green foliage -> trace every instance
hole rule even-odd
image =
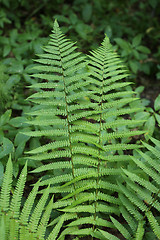
[[[108,3],[104,0],[97,1],[83,0],[66,1],[62,0],[55,0],[53,4],[46,0],[42,0],[41,3],[28,1],[24,0],[20,1],[10,0],[0,0],[1,9],[0,12],[0,54],[1,58],[0,67],[0,100],[2,103],[0,107],[1,114],[8,110],[12,110],[12,114],[9,121],[3,127],[3,131],[2,136],[6,138],[15,145],[15,151],[11,158],[17,163],[13,165],[15,169],[14,176],[18,173],[19,165],[24,165],[24,161],[21,159],[23,152],[34,148],[41,145],[37,136],[33,141],[32,138],[23,139],[24,143],[19,144],[19,139],[24,137],[17,132],[26,131],[26,126],[16,124],[16,127],[9,124],[13,117],[13,123],[17,120],[23,121],[24,119],[14,119],[18,116],[22,116],[31,110],[31,103],[24,100],[33,93],[33,89],[27,86],[37,82],[30,76],[32,65],[32,58],[37,54],[41,54],[44,52],[41,46],[47,43],[50,30],[53,25],[53,18],[57,18],[59,22],[63,24],[62,30],[73,40],[79,40],[78,43],[83,52],[85,52],[98,46],[98,42],[102,39],[105,33],[111,40],[111,42],[117,38],[129,45],[131,50],[124,58],[127,64],[133,62],[128,65],[133,77],[130,81],[142,84],[146,86],[146,90],[145,94],[148,99],[148,89],[152,86],[156,86],[153,92],[154,99],[159,91],[159,83],[154,81],[156,75],[158,80],[160,51],[158,47],[159,31],[158,16],[159,2],[155,0],[147,2],[140,2],[136,0],[124,1],[117,0],[113,2]],[[153,130],[157,131],[155,136],[159,139],[159,134],[152,117],[149,124],[146,123],[146,129],[151,127],[150,135],[154,134]],[[135,48],[142,46],[149,48],[148,53],[143,53]],[[122,57],[125,50],[117,45],[114,50],[118,49],[119,53]],[[130,65],[134,66],[138,66],[136,75]],[[158,116],[149,111],[149,116],[153,116],[158,121]],[[32,160],[27,163],[29,167],[35,165]],[[7,158],[3,162],[3,166],[6,164]],[[150,70],[150,75],[146,75],[148,70]],[[138,23],[141,18],[141,24]]]
[[[160,156],[160,141],[159,141],[151,137],[151,141],[155,144],[155,147],[145,143],[143,143],[145,147],[150,151],[144,153],[138,150],[138,157],[131,157],[137,167],[134,171],[123,169],[124,175],[124,180],[123,184],[117,183],[122,191],[120,195],[120,199],[123,203],[123,207],[120,206],[120,210],[123,217],[130,227],[123,228],[125,227],[116,220],[113,221],[114,225],[118,228],[122,235],[127,239],[147,239],[147,229],[152,229],[155,235],[159,240],[160,236],[160,228],[158,215],[155,213],[160,211],[160,203],[159,192],[160,194],[159,185],[160,181],[159,174],[160,170],[159,166]],[[136,171],[139,167],[142,171]],[[137,230],[135,232],[135,226],[137,226]],[[126,235],[130,233],[130,236]],[[133,221],[134,225],[132,226]]]
[[[159,97],[155,100],[155,112],[149,108],[149,114],[144,109],[148,103],[137,98],[142,89],[133,90],[130,86],[131,82],[127,82],[128,72],[124,65],[110,43],[109,38],[106,36],[100,47],[85,56],[76,50],[75,44],[68,40],[61,31],[57,22],[55,21],[48,45],[40,51],[32,69],[33,73],[27,79],[32,85],[29,91],[34,93],[28,98],[31,103],[21,108],[21,101],[15,106],[22,110],[22,117],[11,118],[11,110],[6,111],[1,117],[1,153],[2,163],[5,164],[6,156],[11,153],[17,162],[17,177],[19,164],[25,165],[18,179],[13,195],[10,201],[10,192],[12,184],[12,177],[16,164],[9,159],[3,181],[0,200],[2,237],[24,239],[28,238],[37,239],[64,239],[68,235],[78,238],[118,239],[119,234],[114,235],[114,229],[127,239],[147,239],[148,233],[159,238],[159,220],[157,216],[160,209],[159,200],[159,168],[156,164],[159,160],[159,151],[160,145],[159,141],[151,137],[154,133],[155,117],[158,122]],[[37,182],[24,203],[21,202],[27,175],[27,164],[24,160],[28,160],[28,164],[32,170],[32,182],[34,178],[33,174],[37,173],[38,178],[42,175],[42,180]],[[90,20],[93,10],[90,4],[85,4],[83,10],[83,17],[86,25]],[[18,73],[23,79],[24,75],[23,68],[19,63],[13,66],[13,75]],[[140,45],[141,36],[133,38],[132,45],[134,49]],[[137,137],[144,140],[143,133],[147,141],[151,140],[151,144],[135,141]],[[53,198],[47,202],[49,193],[54,193],[56,199],[52,204]],[[6,135],[6,131],[13,130],[14,134],[12,138]],[[86,29],[83,24],[78,27],[83,36],[82,29]],[[5,48],[4,55],[10,52],[10,48]],[[24,149],[28,155],[22,158]],[[51,211],[52,209],[51,221],[48,227]],[[11,3],[7,2],[5,6],[9,7]],[[39,199],[37,193],[43,194]],[[45,190],[42,186],[48,186]],[[1,171],[3,175],[3,164]]]
[[[44,239],[48,222],[51,214],[53,198],[52,197],[45,210],[45,206],[49,195],[49,186],[45,191],[41,198],[37,201],[39,202],[35,204],[35,199],[37,195],[40,181],[35,184],[32,190],[25,201],[22,207],[22,202],[21,202],[27,175],[27,165],[26,163],[19,177],[17,182],[16,187],[13,191],[13,195],[11,198],[10,193],[12,185],[13,166],[10,156],[6,168],[6,173],[5,171],[0,197],[0,230],[1,234],[0,238],[4,240],[7,239],[30,239],[28,238],[35,239]],[[54,228],[52,234],[58,234],[59,228]],[[50,235],[45,239],[49,240],[51,235]]]
[[[142,35],[140,34],[133,38],[132,43],[130,43],[120,38],[116,38],[114,39],[119,47],[120,47],[121,53],[121,55],[126,63],[133,74],[137,74],[138,71],[144,72],[144,73],[149,75],[150,73],[150,71],[151,65],[146,62],[147,58],[148,60],[148,56],[150,53],[150,49],[142,45],[141,44]]]
[[[100,48],[91,52],[87,60],[80,53],[76,53],[74,44],[68,41],[62,33],[56,21],[48,46],[43,49],[46,53],[39,55],[40,59],[35,60],[38,64],[33,68],[38,71],[31,76],[39,78],[39,82],[31,86],[38,91],[28,98],[35,104],[38,104],[36,109],[29,113],[30,116],[34,116],[30,123],[37,126],[37,130],[30,132],[25,132],[26,135],[33,137],[44,137],[49,139],[49,143],[43,145],[29,152],[30,156],[25,158],[37,161],[41,161],[45,160],[46,164],[32,171],[37,172],[49,171],[50,177],[41,181],[40,186],[51,184],[50,192],[63,195],[54,204],[54,209],[59,210],[59,215],[75,213],[74,220],[72,215],[67,215],[70,222],[64,229],[59,237],[60,240],[64,235],[68,233],[72,235],[83,236],[89,235],[94,236],[94,231],[104,227],[113,228],[114,225],[128,240],[131,235],[117,220],[113,218],[113,214],[119,216],[121,205],[118,198],[114,196],[115,193],[121,196],[124,189],[122,184],[123,180],[123,173],[132,159],[128,152],[125,163],[123,159],[123,171],[120,167],[120,163],[125,156],[124,151],[141,148],[142,146],[135,143],[130,145],[128,137],[142,134],[145,132],[140,130],[132,131],[133,127],[137,127],[142,125],[145,120],[133,120],[125,119],[123,116],[127,114],[142,111],[141,108],[130,108],[131,103],[138,100],[133,97],[134,92],[125,90],[130,83],[126,82],[122,83],[120,81],[128,75],[127,71],[118,56],[113,50],[108,38],[106,36]],[[135,200],[142,211],[146,209],[139,199],[129,194],[128,190],[124,190],[128,200],[133,199],[132,204]],[[142,184],[155,192],[157,189],[149,182],[142,180]],[[139,229],[144,227],[139,223],[137,233],[137,238],[139,238]],[[119,177],[119,185],[115,184],[115,178]],[[126,130],[119,128],[122,126],[129,126]],[[140,219],[140,214],[136,212],[137,218]],[[136,178],[132,175],[132,181]],[[111,217],[113,223],[109,222]],[[131,204],[130,208],[135,208]],[[81,224],[81,228],[76,228]]]

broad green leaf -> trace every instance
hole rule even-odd
[[[130,60],[129,63],[130,69],[131,67],[132,72],[136,74],[138,70],[138,62],[133,60]]]
[[[159,114],[155,114],[156,119],[160,126],[160,115]]]
[[[18,74],[13,74],[13,75],[9,77],[8,81],[6,83],[7,88],[10,89],[18,83],[20,83],[18,82],[22,79],[21,78]]]
[[[140,86],[136,88],[135,91],[136,92],[139,94],[143,92],[144,90],[144,86]]]
[[[147,112],[138,112],[140,113],[136,113],[134,117],[135,117],[136,120],[147,120],[149,118],[150,114]]]
[[[136,48],[136,49],[143,53],[148,54],[152,53],[151,52],[150,49],[144,46],[139,46],[137,47]]]
[[[30,138],[30,136],[25,135],[22,133],[18,132],[15,138],[14,142],[15,146],[17,146],[22,143],[27,142]]]
[[[155,98],[154,107],[155,111],[156,111],[160,110],[160,93],[156,99]]]
[[[152,135],[154,131],[155,125],[155,118],[153,116],[149,117],[149,118],[145,124],[144,129],[147,130],[147,131],[148,132],[143,135],[145,136],[146,140],[150,140],[149,139]]]
[[[120,38],[116,38],[114,39],[119,46],[123,49],[124,49],[128,52],[132,51],[131,50],[131,48],[128,42]]]
[[[0,121],[0,126],[4,125],[4,124],[8,123],[9,120],[11,116],[12,110],[8,110],[1,116]]]
[[[18,73],[19,74],[23,72],[24,68],[23,64],[19,61],[16,61],[8,70],[9,73]]]
[[[141,42],[142,36],[142,34],[139,34],[133,38],[132,43],[133,48],[134,47],[138,46]]]
[[[12,153],[14,150],[14,146],[12,142],[8,139],[4,137],[3,136],[2,142],[0,144],[1,144],[0,149],[0,158],[2,158],[10,153]]]
[[[9,54],[11,50],[11,46],[9,45],[5,45],[3,51],[3,57],[5,57]]]
[[[16,118],[12,118],[9,122],[13,127],[18,127],[16,128],[22,127],[26,127],[28,124],[25,123],[27,119],[24,117],[14,117]]]

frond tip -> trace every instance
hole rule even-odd
[[[105,37],[102,43],[102,47],[103,46],[107,48],[109,48],[113,45],[111,45],[109,37],[108,38],[107,34],[105,34]]]

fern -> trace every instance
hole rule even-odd
[[[120,202],[114,195],[123,191],[115,182],[115,177],[122,181],[123,171],[118,167],[122,162],[125,167],[132,160],[130,155],[125,155],[124,151],[142,148],[142,145],[134,144],[130,144],[130,140],[133,136],[145,133],[139,130],[133,131],[133,128],[141,125],[145,122],[132,119],[125,119],[125,115],[139,111],[139,108],[130,109],[129,104],[138,99],[133,97],[134,92],[126,89],[131,83],[121,81],[128,76],[128,72],[116,53],[113,50],[108,38],[106,36],[100,47],[94,51],[86,58],[79,52],[76,52],[76,46],[64,37],[58,25],[57,21],[55,21],[50,41],[44,49],[45,53],[40,55],[40,59],[35,60],[37,63],[34,68],[37,72],[31,76],[39,79],[39,83],[30,86],[38,91],[28,98],[36,105],[32,112],[28,113],[32,119],[30,123],[36,126],[36,130],[24,133],[32,137],[46,137],[50,142],[28,152],[29,156],[26,158],[37,161],[44,161],[43,165],[31,172],[36,173],[48,171],[57,174],[52,174],[50,178],[40,181],[39,186],[51,185],[49,191],[55,194],[59,193],[63,196],[59,201],[54,203],[53,208],[67,215],[71,221],[62,232],[61,236],[67,233],[80,236],[87,235],[94,236],[94,232],[100,233],[95,229],[104,226],[112,228],[114,224],[110,222],[110,217],[113,213],[119,216],[120,212],[119,208]],[[57,224],[57,228],[63,224],[58,224],[58,217],[53,223]],[[76,213],[77,217],[73,219],[72,213]],[[82,225],[81,229],[77,228],[75,229],[78,225]],[[44,193],[43,189],[40,193]],[[85,212],[86,217],[83,216]]]
[[[11,160],[11,156],[10,156],[6,166],[6,174],[4,175],[2,189],[1,187],[0,203],[1,208],[0,209],[3,212],[7,212],[9,209],[10,197],[10,193],[12,184],[12,180],[13,168]]]
[[[127,170],[123,170],[124,174],[124,183],[119,185],[122,191],[120,198],[122,202],[123,207],[120,207],[120,210],[124,218],[130,227],[129,231],[132,237],[135,237],[135,239],[146,239],[145,236],[146,230],[150,225],[150,232],[151,228],[156,237],[160,238],[160,226],[157,217],[154,216],[154,212],[160,211],[160,188],[159,173],[160,173],[158,164],[159,160],[158,147],[160,143],[159,141],[153,138],[150,138],[152,142],[156,145],[155,147],[143,142],[144,146],[150,151],[144,152],[137,150],[139,155],[139,159],[134,157],[132,157],[133,162],[142,170],[136,173],[134,169],[134,173]],[[119,229],[122,235],[126,236],[123,231],[123,226],[119,223],[120,228]],[[137,226],[137,229],[134,227]]]
[[[64,36],[56,20],[48,45],[44,47],[44,51],[35,62],[33,77],[39,81],[31,86],[36,92],[28,98],[34,105],[33,110],[28,113],[29,118],[27,122],[33,126],[33,130],[23,133],[32,137],[40,137],[41,146],[27,152],[25,159],[42,162],[39,168],[33,169],[30,173],[40,173],[48,171],[48,176],[37,182],[22,207],[21,202],[27,175],[27,162],[20,175],[12,198],[10,201],[10,193],[12,182],[12,163],[10,158],[8,162],[1,191],[0,202],[0,230],[4,239],[57,239],[62,240],[69,234],[75,239],[86,237],[101,239],[119,239],[112,231],[118,231],[127,239],[146,239],[146,228],[159,238],[159,220],[156,213],[160,211],[159,195],[160,169],[158,164],[160,144],[158,140],[151,138],[152,144],[145,143],[137,144],[132,140],[135,135],[142,135],[146,132],[139,129],[145,121],[138,121],[128,116],[143,109],[137,108],[132,108],[132,102],[137,101],[130,87],[131,83],[125,80],[129,73],[115,51],[114,52],[107,36],[98,49],[93,51],[87,57],[76,51],[77,47]],[[57,195],[53,204],[53,197],[48,201],[49,193]],[[42,194],[36,205],[34,203],[38,193]],[[39,190],[39,186],[48,186],[47,188]],[[48,226],[49,219],[52,211],[52,219]],[[54,212],[58,213],[54,219]],[[46,233],[49,226],[49,234]]]
[[[115,205],[118,205],[118,200],[109,199],[107,193],[103,193],[101,192],[103,188],[100,183],[102,178],[105,177],[106,184],[113,184],[114,180],[112,176],[120,175],[121,173],[120,169],[112,169],[112,164],[107,163],[108,167],[106,169],[104,162],[110,153],[111,152],[115,153],[120,150],[133,149],[141,147],[137,145],[115,143],[117,144],[106,144],[109,140],[114,143],[117,138],[122,138],[130,136],[142,134],[142,131],[132,132],[133,131],[123,132],[114,132],[114,127],[126,125],[138,124],[141,123],[133,120],[115,119],[113,123],[107,118],[107,112],[112,112],[112,116],[116,115],[116,111],[115,107],[122,109],[125,105],[136,99],[132,98],[115,100],[117,98],[128,95],[127,91],[120,94],[119,92],[114,94],[109,92],[125,86],[130,83],[120,84],[122,83],[114,83],[126,76],[126,70],[116,70],[122,67],[119,61],[117,55],[113,53],[107,37],[106,37],[100,48],[92,53],[91,60],[89,63],[90,77],[94,94],[90,97],[94,105],[92,105],[93,109],[93,115],[86,119],[85,128],[82,128],[81,139],[85,139],[86,133],[88,131],[86,139],[90,136],[88,143],[92,143],[92,147],[85,147],[85,151],[81,147],[78,153],[85,154],[89,153],[96,162],[96,168],[93,172],[89,171],[86,175],[81,175],[63,186],[65,187],[74,182],[83,181],[81,180],[91,178],[96,180],[84,181],[84,183],[77,183],[77,187],[84,184],[84,185],[89,187],[81,187],[61,200],[63,200],[78,194],[85,193],[83,197],[80,196],[81,199],[76,201],[62,211],[79,212],[88,212],[94,215],[94,221],[100,213],[105,213],[104,219],[106,220],[107,218],[106,214],[120,214]],[[93,225],[93,231],[98,224],[90,220],[93,218],[89,218],[87,223]],[[84,204],[88,200],[93,202],[95,204],[84,206],[78,204]],[[96,192],[90,197],[90,194],[85,191],[87,190]],[[107,130],[113,127],[113,132],[108,134],[106,130]],[[96,124],[89,121],[91,119],[97,120]],[[80,218],[79,224],[83,224],[84,219]],[[83,127],[83,121],[77,123]],[[103,222],[103,218],[101,217],[99,222]],[[107,92],[108,99],[104,97]],[[77,204],[77,207],[73,207],[73,205]],[[124,110],[123,114],[128,112]],[[98,114],[95,113],[98,109]]]
[[[48,196],[49,196],[49,188],[47,188],[37,204],[36,206],[34,203],[37,195],[40,182],[37,182],[26,200],[23,207],[21,201],[23,193],[26,180],[27,172],[27,163],[23,168],[16,185],[12,198],[10,198],[10,194],[12,178],[13,170],[11,158],[10,156],[6,167],[6,171],[4,175],[0,197],[0,230],[1,234],[0,239],[6,240],[9,239],[17,239],[21,240],[28,239],[46,239],[46,231],[51,212],[53,201],[53,197],[47,206],[45,211],[44,211]],[[57,228],[57,234],[60,232]]]
[[[39,104],[39,110],[35,111],[29,114],[37,117],[33,122],[36,126],[39,126],[40,130],[26,133],[27,135],[34,136],[49,136],[51,142],[27,153],[32,154],[32,156],[28,158],[39,161],[51,159],[55,159],[57,163],[43,166],[41,169],[37,169],[36,172],[48,169],[48,170],[65,168],[69,175],[74,179],[75,175],[74,158],[75,152],[79,145],[76,139],[72,138],[72,134],[75,121],[80,118],[85,117],[90,115],[90,111],[84,111],[84,109],[89,109],[91,104],[84,99],[90,92],[82,91],[83,87],[89,84],[89,79],[88,82],[83,80],[88,78],[89,73],[84,70],[86,66],[83,55],[75,52],[76,47],[64,37],[60,30],[57,22],[55,20],[53,34],[51,35],[51,39],[48,46],[44,48],[46,53],[41,55],[41,59],[35,61],[41,64],[36,66],[34,68],[42,73],[33,74],[33,77],[37,77],[40,79],[46,79],[42,82],[31,86],[36,88],[43,89],[43,91],[36,93],[30,97],[31,101],[35,102]],[[60,175],[61,180],[57,181],[61,184],[69,180],[68,178]],[[48,130],[46,126],[54,126],[52,130]],[[73,132],[75,133],[79,130],[80,126]],[[66,158],[70,158],[69,162]],[[47,119],[52,118],[52,121]],[[73,185],[75,190],[77,188]]]
[[[25,159],[42,162],[40,166],[32,170],[31,174],[47,172],[48,176],[41,179],[35,184],[24,204],[21,203],[27,175],[27,161],[19,177],[12,198],[10,194],[12,183],[12,161],[9,157],[4,176],[0,198],[0,239],[34,239],[49,240],[53,239],[64,240],[68,235],[75,240],[81,239],[110,239],[116,240],[120,238],[140,240],[147,239],[147,231],[159,240],[160,236],[159,218],[157,216],[160,211],[160,179],[159,175],[160,171],[159,163],[160,159],[160,141],[150,137],[151,143],[136,144],[133,138],[137,135],[143,135],[146,131],[140,130],[145,120],[138,121],[129,116],[143,109],[130,107],[136,99],[129,83],[125,79],[129,74],[116,52],[114,52],[107,36],[97,50],[91,51],[87,57],[75,50],[78,48],[63,35],[56,20],[48,45],[44,49],[44,53],[38,56],[40,58],[35,60],[34,74],[31,75],[39,82],[33,84],[31,88],[35,89],[35,93],[28,98],[34,105],[32,111],[28,113],[28,119],[27,123],[33,126],[33,130],[23,133],[29,136],[40,138],[41,146],[27,152]],[[51,193],[55,195],[53,203],[53,196],[49,199]]]

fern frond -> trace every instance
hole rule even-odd
[[[45,205],[48,198],[49,192],[49,186],[45,191],[38,203],[35,208],[33,212],[29,223],[27,227],[28,227],[28,229],[32,232],[36,232],[39,222],[43,210]]]
[[[150,168],[146,166],[147,165],[142,162],[138,160],[134,157],[132,157],[132,159],[137,165],[138,166],[142,169],[143,169],[143,171],[147,173],[148,176],[152,177],[152,180],[153,178],[158,185],[160,182],[160,178],[159,174],[157,174],[155,170],[153,170]],[[147,155],[145,154],[143,155],[144,154],[141,154],[145,157]]]
[[[132,216],[125,208],[126,207],[120,206],[120,211],[123,217],[128,224],[132,231],[133,232],[135,233],[136,231],[136,222],[134,218]]]
[[[71,222],[71,223],[66,226],[72,227],[70,226],[77,226],[85,224],[90,224],[98,226],[113,228],[113,224],[111,222],[101,219],[103,218],[98,218],[98,216],[95,220],[93,216],[89,216],[91,217],[81,217],[81,218]]]
[[[158,238],[160,237],[159,232],[159,224],[156,217],[154,217],[153,212],[160,211],[159,192],[159,164],[158,166],[159,157],[158,153],[160,149],[156,145],[159,145],[159,141],[152,138],[151,140],[156,146],[154,147],[148,144],[143,142],[143,145],[150,151],[144,152],[137,150],[138,155],[135,157],[130,157],[139,169],[134,172],[130,170],[122,169],[124,173],[124,177],[125,185],[119,184],[123,193],[120,194],[120,198],[124,206],[131,214],[137,221],[137,230],[132,229],[135,239],[143,239],[144,234],[147,226],[149,220],[150,225],[154,233]],[[135,209],[135,212],[131,211],[131,207]],[[139,213],[142,216],[143,213],[143,217],[138,217]],[[146,222],[146,218],[149,219]]]
[[[57,238],[57,234],[58,235],[61,228],[63,224],[64,220],[64,216],[62,216],[59,221],[50,234],[47,239],[48,240],[54,240]]]
[[[10,198],[10,194],[12,183],[13,166],[12,165],[11,157],[10,155],[6,166],[6,171],[4,175],[3,181],[1,189],[0,200],[0,210],[6,212],[7,212],[9,208]]]
[[[105,238],[101,238],[102,237],[96,234],[93,234],[94,237],[101,237],[99,238],[103,240],[105,240],[103,239],[114,240],[118,240],[120,239],[115,236],[107,232],[100,229],[97,230],[102,234],[102,236]]]
[[[128,211],[128,212],[132,214],[137,221],[139,221],[143,219],[143,215],[141,215],[134,205],[123,195],[120,193],[119,196],[120,200],[123,202],[123,206],[125,206],[125,207]]]
[[[157,159],[160,159],[160,157],[159,150],[146,143],[142,141],[143,145],[154,155]],[[153,139],[153,138],[152,137],[152,139]]]
[[[4,176],[3,182],[2,186],[3,186],[3,192],[1,192],[1,205],[2,203],[0,214],[0,226],[1,234],[0,238],[7,239],[20,239],[18,240],[31,239],[36,240],[38,236],[43,240],[46,233],[47,224],[49,219],[52,208],[52,198],[41,219],[40,220],[40,216],[44,209],[44,205],[48,197],[49,191],[45,197],[46,193],[44,193],[41,199],[34,209],[34,203],[36,196],[38,192],[39,182],[36,183],[25,202],[22,208],[21,201],[22,197],[27,173],[27,162],[22,170],[16,185],[11,201],[10,208],[8,205],[8,198],[10,199],[10,195],[8,196],[8,191],[5,195],[6,190],[4,187],[10,189],[10,185],[12,181],[12,177],[13,171],[11,158],[9,158]],[[3,196],[6,196],[7,205],[5,202],[3,204]],[[37,227],[37,223],[40,222],[38,229]],[[31,224],[33,229],[30,228]],[[20,212],[21,208],[23,210]]]
[[[122,126],[127,126],[140,124],[146,122],[142,120],[116,120],[113,122],[108,122],[103,125],[104,130],[105,129],[117,127]]]
[[[141,155],[143,159],[145,159],[146,162],[148,162],[148,164],[154,168],[156,171],[157,169],[159,173],[160,171],[160,167],[158,163],[157,165],[157,159],[152,158],[148,155],[144,153],[141,151],[137,150],[137,152]]]
[[[146,180],[141,177],[140,177],[135,174],[128,171],[124,169],[122,169],[123,171],[131,180],[136,182],[139,183],[139,184],[152,192],[157,193],[159,189],[150,182]]]
[[[66,213],[62,216],[64,216],[64,221],[73,220],[71,219],[76,219],[77,218],[77,214],[75,213]],[[61,215],[59,216],[52,221],[48,226],[52,226],[58,223],[61,217]]]
[[[110,217],[112,221],[115,226],[125,238],[129,240],[130,239],[132,239],[130,234],[127,229],[114,218],[112,217]]]
[[[41,172],[49,170],[58,169],[65,169],[63,168],[67,169],[71,169],[72,166],[70,162],[69,162],[63,161],[65,162],[57,162],[44,165],[37,168],[31,171],[31,173]]]
[[[21,173],[19,178],[11,201],[10,210],[12,213],[13,218],[18,218],[20,213],[21,200],[22,198],[23,193],[26,180],[27,172],[27,161]]]
[[[36,233],[39,239],[43,239],[45,236],[46,228],[51,214],[53,202],[53,197],[52,197],[46,208],[46,209],[42,217],[37,229],[37,233]]]
[[[29,217],[34,203],[36,195],[37,195],[39,184],[40,181],[38,181],[35,185],[31,192],[30,193],[25,203],[19,218],[21,224],[26,225],[28,224]]]
[[[64,240],[64,237],[67,235],[79,235],[77,234],[76,233],[76,232],[78,229],[77,225],[76,227],[69,227],[64,230],[59,237],[58,240]]]
[[[150,211],[146,213],[147,218],[153,230],[153,231],[158,238],[159,240],[160,236],[160,227],[159,223],[158,223],[156,218],[154,216],[151,211]]]
[[[144,232],[144,227],[143,227],[145,222],[144,221],[140,221],[138,225],[138,227],[136,233],[135,240],[143,240]]]
[[[45,152],[49,150],[53,150],[57,148],[68,147],[69,145],[69,140],[61,140],[63,141],[58,141],[50,143],[34,149],[28,152],[25,153],[30,154],[36,154]]]
[[[120,187],[123,192],[128,199],[139,208],[141,209],[141,211],[145,212],[147,210],[147,206],[136,196],[125,187],[121,184],[119,184]]]
[[[28,157],[28,159],[32,159],[38,161],[47,160],[51,159],[67,157],[71,157],[71,154],[69,150],[67,149],[68,150],[54,151],[51,153],[46,153],[42,154],[34,155],[30,157]]]

